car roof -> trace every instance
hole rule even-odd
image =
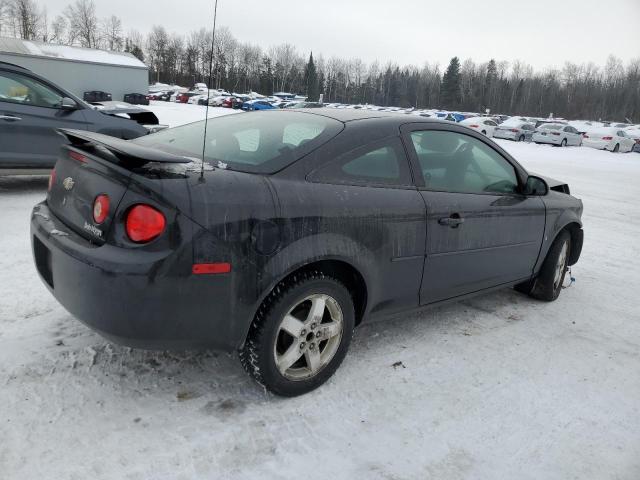
[[[18,69],[24,71],[30,71],[30,70],[24,67],[12,63],[0,61],[0,67],[5,67]]]
[[[442,120],[417,116],[409,116],[402,112],[386,112],[358,109],[314,108],[316,109],[288,109],[288,111],[295,111],[313,115],[318,115],[326,117],[345,123],[368,119],[378,119],[385,120],[390,124],[400,125],[408,123],[426,122],[437,123],[442,123]]]

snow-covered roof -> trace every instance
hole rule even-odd
[[[6,53],[16,55],[52,58],[71,61],[102,64],[140,68],[147,68],[145,64],[138,59],[133,55],[129,53],[77,47],[40,42],[23,40],[14,38],[0,37],[0,53]]]

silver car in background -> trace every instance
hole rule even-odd
[[[493,136],[495,138],[512,140],[521,142],[524,141],[530,141],[535,130],[534,126],[531,122],[517,121],[511,122],[510,119],[495,128]]]
[[[549,144],[562,147],[571,146],[581,146],[583,137],[581,133],[572,126],[558,123],[547,123],[539,126],[534,133],[532,137],[532,141],[538,144]]]

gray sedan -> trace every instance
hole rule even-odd
[[[532,136],[532,141],[539,144],[549,144],[562,147],[569,146],[582,146],[582,134],[573,127],[568,125],[561,124],[547,123],[539,126]]]
[[[146,134],[150,131],[142,125],[131,119],[110,115],[97,110],[69,92],[26,69],[15,65],[0,62],[0,151],[0,173],[21,173],[33,171],[33,169],[49,169],[54,166],[61,146],[66,140],[56,132],[56,128],[69,128],[92,131],[126,139],[132,139]]]
[[[534,125],[528,122],[519,122],[510,123],[506,122],[497,127],[494,132],[494,138],[507,139],[521,142],[524,141],[530,141],[535,130]]]

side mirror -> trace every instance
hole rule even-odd
[[[60,107],[63,110],[74,110],[78,109],[78,104],[72,99],[68,97],[64,97],[61,102]]]
[[[547,194],[549,190],[548,184],[542,178],[534,176],[528,176],[523,193],[530,196],[543,196]]]

